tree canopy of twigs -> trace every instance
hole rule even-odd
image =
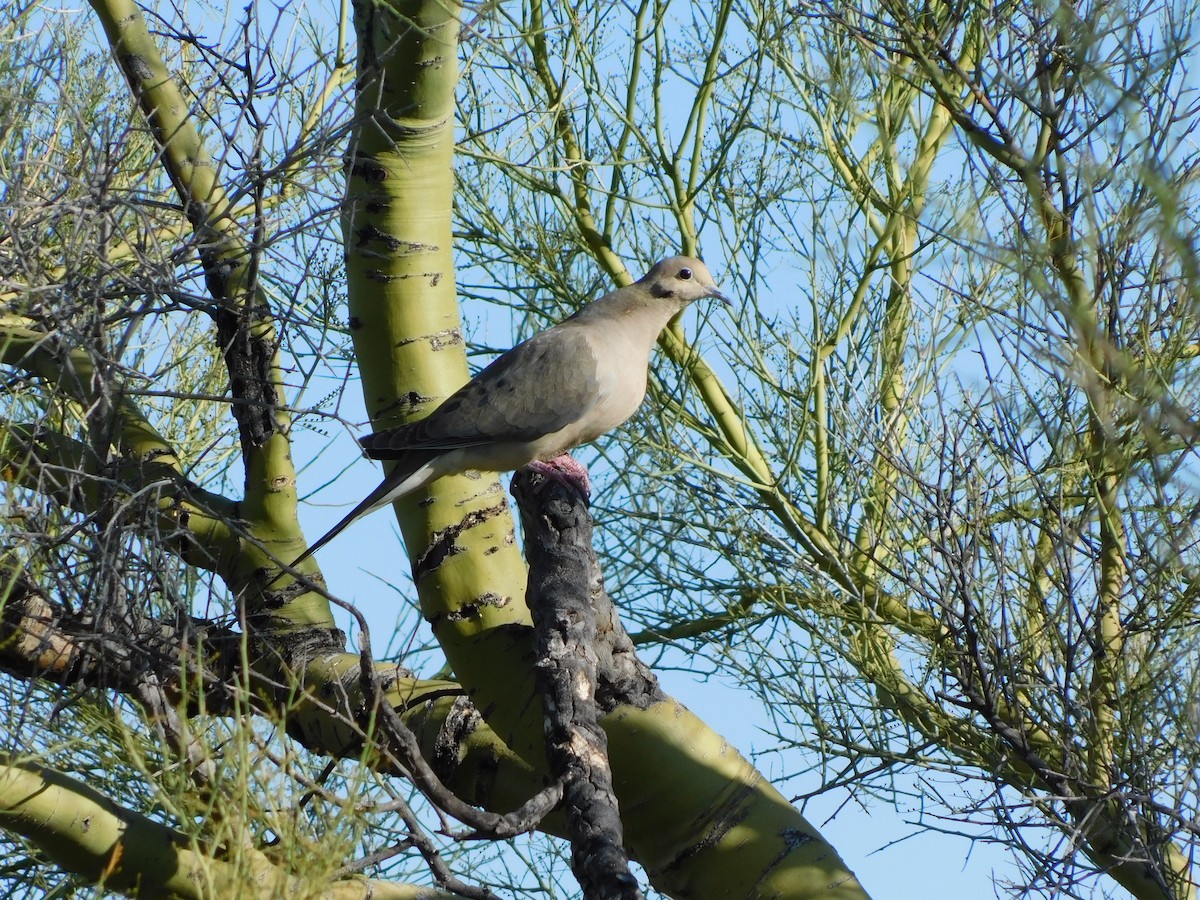
[[[0,13],[0,460],[2,473],[0,809],[6,890],[200,896],[868,897],[868,891],[800,812],[807,795],[834,790],[876,805],[918,798],[925,827],[1004,844],[1013,861],[996,886],[1013,895],[1194,899],[1200,769],[1200,621],[1196,612],[1200,279],[1197,269],[1196,10],[1173,2],[838,3],[527,1],[466,6],[435,0],[218,7],[92,0],[80,11],[17,2]],[[350,432],[414,420],[465,381],[476,353],[516,341],[675,252],[704,256],[736,309],[692,311],[663,333],[647,402],[631,423],[585,452],[596,485],[590,508],[518,478],[524,541],[496,476],[445,478],[395,508],[406,555],[358,561],[379,576],[377,596],[342,597],[338,570],[291,563],[314,535],[306,501],[351,466]],[[738,681],[773,721],[775,784],[660,688],[647,662],[684,654],[694,668]],[[359,607],[394,605],[395,634],[373,633]]]

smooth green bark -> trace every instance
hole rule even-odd
[[[316,898],[331,900],[448,900],[452,895],[429,888],[349,878],[315,891],[310,881],[291,876],[264,855],[245,847],[236,848],[237,860],[202,852],[188,837],[160,823],[128,811],[95,790],[56,771],[4,758],[0,760],[0,826],[23,835],[64,870],[116,891],[167,900],[198,900],[212,896]]]

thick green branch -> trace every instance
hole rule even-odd
[[[85,881],[131,895],[161,897],[170,900],[197,900],[214,895],[269,898],[311,894],[311,878],[291,875],[259,851],[242,846],[231,849],[239,858],[231,859],[219,851],[202,847],[177,830],[123,808],[93,789],[58,772],[8,755],[0,759],[0,828],[25,838],[64,870],[81,876]],[[335,900],[450,900],[451,895],[428,888],[359,879],[332,882],[320,896]]]
[[[160,148],[160,158],[177,192],[195,234],[209,292],[217,302],[213,313],[228,373],[233,402],[231,409],[238,423],[245,473],[246,493],[240,510],[256,540],[245,543],[246,569],[273,565],[275,556],[287,559],[299,554],[301,546],[297,516],[296,478],[287,437],[291,419],[284,407],[285,387],[279,356],[279,341],[267,300],[257,278],[259,249],[244,238],[210,156],[200,135],[189,103],[171,76],[134,0],[92,0],[92,6],[105,30],[115,57],[126,77]],[[259,627],[291,627],[290,617],[307,621],[329,617],[319,598],[306,597],[302,607],[258,618]],[[259,606],[257,589],[247,595],[252,606]],[[264,223],[254,222],[255,233],[261,233]]]

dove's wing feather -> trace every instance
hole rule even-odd
[[[606,389],[588,331],[568,322],[542,333],[504,353],[423,420],[363,437],[361,445],[368,456],[378,459],[401,459],[413,450],[441,450],[532,442],[587,418],[588,413],[605,399]]]

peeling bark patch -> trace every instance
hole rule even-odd
[[[439,248],[435,245],[428,244],[417,241],[402,240],[402,244],[405,252],[409,254],[426,253],[433,253],[438,252]]]
[[[448,558],[464,551],[463,547],[458,544],[458,538],[466,531],[488,521],[504,512],[506,506],[502,503],[469,513],[458,523],[435,532],[425,550],[412,566],[415,583],[420,584],[424,577],[435,571]]]
[[[446,614],[446,620],[454,622],[478,618],[484,607],[503,608],[511,602],[511,598],[492,592],[488,592]]]
[[[250,621],[257,625],[274,623],[278,625],[275,633],[261,632],[266,637],[255,641],[251,648],[252,655],[269,654],[291,671],[302,671],[310,661],[326,655],[343,653],[346,643],[346,634],[337,628],[312,628],[301,631],[289,632],[285,629],[296,627],[290,620],[258,616]],[[341,676],[340,682],[323,681],[319,689],[323,697],[345,696],[347,691],[354,689],[360,676],[357,666],[348,668]]]
[[[173,457],[174,455],[171,450],[163,448],[156,448],[143,455],[141,459],[142,463],[149,463],[164,457]]]
[[[431,763],[435,771],[444,782],[449,781],[462,759],[462,745],[480,726],[482,719],[478,712],[466,697],[456,699],[437,734],[435,739]]]
[[[469,470],[460,474],[468,481],[476,482],[487,479],[487,483],[475,493],[464,497],[454,504],[459,508],[490,499],[490,494],[503,498],[504,494],[503,488],[499,481],[492,477],[495,473],[473,470]],[[505,501],[501,500],[497,502],[503,503]],[[508,532],[512,534],[512,528]]]
[[[413,254],[437,249],[436,247],[416,241],[405,240],[381,229],[372,223],[356,230],[356,246],[360,248],[368,244],[380,244],[390,253],[394,254],[398,253]]]
[[[437,278],[429,273],[393,273],[387,270],[379,269],[364,270],[364,276],[376,282],[383,284],[390,284],[415,279],[430,278],[430,284],[436,286]],[[376,253],[375,256],[381,256],[384,254]]]
[[[371,184],[378,184],[387,179],[387,169],[369,156],[356,156],[350,164],[350,173],[352,177],[360,178]]]
[[[395,408],[408,412],[414,411],[420,407],[433,402],[434,398],[426,395],[423,395],[416,391],[410,391],[405,394],[397,398]]]
[[[441,278],[441,272],[413,272],[411,273],[402,273],[392,276],[389,280],[396,281],[402,281],[416,279],[427,279],[430,285],[436,287]]]
[[[406,338],[398,342],[396,346],[401,347],[428,340],[431,349],[437,351],[461,345],[463,341],[461,330],[456,327],[444,329],[440,331],[418,337]]]
[[[786,828],[781,832],[781,836],[785,844],[790,851],[816,840],[813,835],[796,828]]]
[[[482,605],[492,606],[498,608],[502,608],[508,605],[512,600],[512,598],[493,592],[488,592],[478,598],[476,602]]]
[[[386,693],[395,687],[403,673],[398,666],[397,668],[385,671],[378,676],[378,684],[381,692]]]
[[[149,64],[142,56],[135,54],[129,54],[122,57],[122,61],[123,67],[136,81],[141,82],[148,80],[153,77],[153,69]]]
[[[357,229],[355,237],[355,246],[360,248],[370,243],[381,243],[389,252],[395,252],[403,246],[404,242],[372,224]]]
[[[456,609],[451,611],[445,615],[444,620],[448,622],[456,622],[472,620],[478,618],[480,614],[480,608],[475,602],[469,602],[461,605]]]
[[[669,869],[678,869],[689,859],[713,847],[722,841],[729,832],[747,818],[748,812],[746,805],[746,797],[754,792],[752,787],[745,787],[733,793],[707,820],[709,827],[697,842],[679,852],[667,867]]]
[[[275,432],[274,416],[277,398],[272,375],[276,344],[264,340],[255,333],[254,324],[269,319],[269,311],[257,305],[240,310],[241,314],[223,308],[214,314],[219,341],[229,374],[231,392],[236,402],[231,407],[239,429],[239,436],[243,447],[261,447]],[[206,273],[214,273],[214,267],[205,263]]]
[[[296,580],[283,588],[272,588],[265,591],[259,601],[259,610],[279,610],[300,596],[308,593],[308,587]],[[267,582],[271,585],[280,576],[281,571],[273,567],[260,566],[254,573],[254,578]],[[306,577],[317,588],[323,588],[325,583],[325,577],[319,574],[314,574]]]
[[[797,828],[783,828],[779,833],[782,846],[780,850],[768,864],[764,866],[756,887],[781,865],[788,856],[799,848],[818,839],[814,835]],[[826,885],[826,890],[832,892],[838,885],[853,880],[853,876],[836,879]],[[767,896],[760,891],[754,895]]]
[[[411,413],[422,406],[431,402],[434,398],[421,394],[416,391],[409,391],[397,397],[391,402],[381,406],[376,414],[377,417],[398,412]]]

